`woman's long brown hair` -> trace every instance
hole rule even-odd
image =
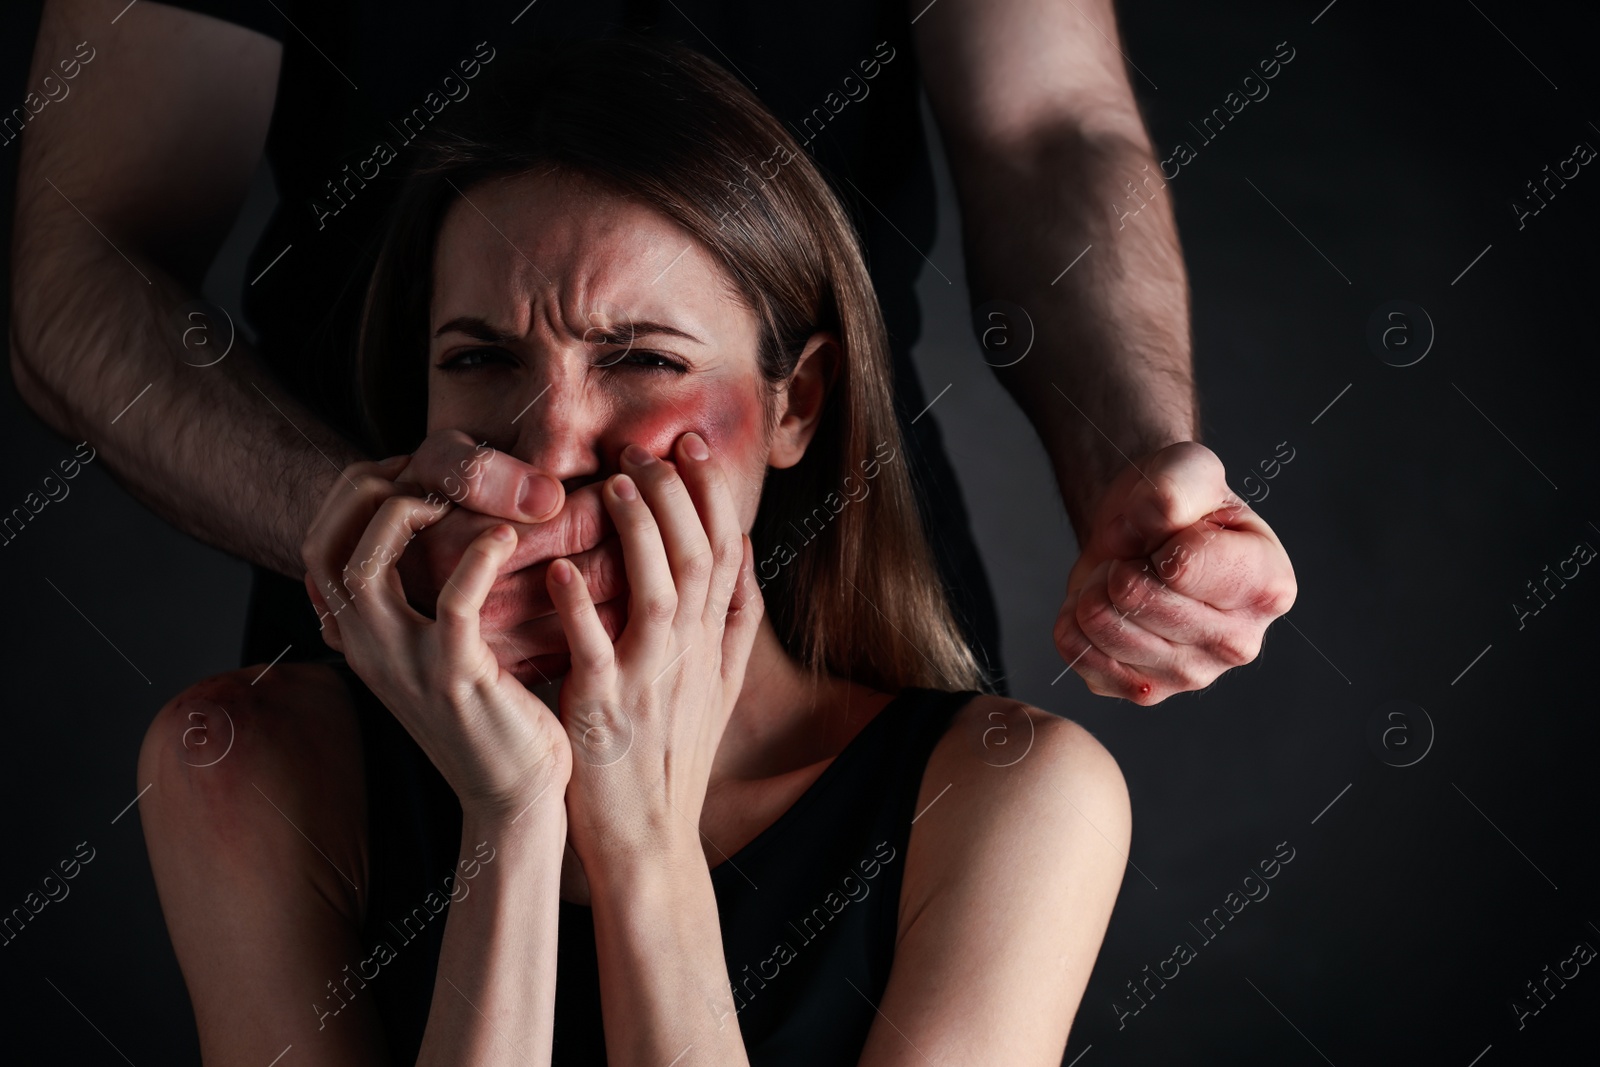
[[[754,96],[720,67],[687,47],[628,39],[608,39],[504,56],[473,92],[475,106],[430,132],[398,198],[367,295],[359,344],[360,389],[369,430],[381,455],[413,452],[425,435],[429,314],[434,246],[446,208],[473,185],[486,179],[552,169],[582,175],[641,199],[697,237],[718,259],[761,322],[760,369],[770,391],[789,379],[806,340],[816,331],[832,331],[842,351],[822,418],[804,457],[790,469],[769,469],[751,536],[768,613],[785,648],[818,679],[825,672],[890,692],[912,685],[951,690],[989,687],[951,612],[918,512],[892,404],[888,340],[874,290],[848,215],[809,156]]]

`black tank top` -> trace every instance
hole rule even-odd
[[[736,1017],[753,1067],[856,1064],[887,982],[895,948],[900,888],[915,805],[928,757],[959,709],[979,693],[906,688],[885,705],[782,816],[711,871]],[[395,718],[341,662],[338,666],[357,703],[363,739],[369,807],[369,898],[362,934],[363,960],[347,969],[343,983],[315,1006],[325,1025],[339,1025],[335,1011],[359,996],[376,1003],[395,1063],[415,1063],[429,1009],[447,912],[444,904],[460,851],[461,810],[451,789]],[[590,1065],[606,1063],[592,909],[563,900],[560,915],[553,1065]]]

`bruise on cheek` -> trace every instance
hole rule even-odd
[[[653,405],[630,416],[615,444],[615,455],[629,442],[636,442],[656,456],[672,461],[677,439],[692,429],[705,439],[714,458],[731,461],[741,468],[749,467],[751,457],[760,444],[761,412],[759,398],[747,383],[728,383],[718,382],[678,403]]]
[[[730,389],[725,396],[718,398],[702,419],[708,444],[714,453],[725,453],[737,457],[747,457],[762,444],[763,398],[759,389],[747,387],[742,390]]]

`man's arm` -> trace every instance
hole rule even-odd
[[[941,0],[914,25],[928,95],[945,142],[959,200],[973,304],[1000,298],[1024,308],[1035,330],[1032,352],[1018,363],[994,371],[1036,428],[1052,461],[1067,510],[1081,543],[1088,541],[1091,506],[1115,475],[1132,461],[1179,441],[1196,440],[1198,426],[1190,359],[1187,282],[1170,201],[1123,66],[1111,0]],[[1130,197],[1129,182],[1147,205],[1134,217],[1119,218],[1118,204],[1130,213],[1142,201]],[[1026,324],[1010,323],[1014,343]]]
[[[945,140],[961,208],[970,286],[976,305],[997,299],[1020,305],[1033,325],[1032,348],[1020,361],[1008,354],[1027,340],[1028,322],[996,323],[1025,333],[990,359],[1001,382],[1027,414],[1049,454],[1080,547],[1054,633],[1057,650],[1094,692],[1148,704],[1208,686],[1225,671],[1255,659],[1268,626],[1295,601],[1296,583],[1287,553],[1269,526],[1229,490],[1221,461],[1200,443],[1190,352],[1187,283],[1170,200],[1124,69],[1111,0],[943,0],[914,17],[917,46],[929,95]]]
[[[11,360],[20,395],[51,427],[66,435],[88,438],[125,487],[159,515],[201,540],[298,580],[305,574],[301,542],[330,485],[362,454],[275,384],[254,351],[242,340],[210,367],[217,348],[183,344],[191,323],[183,314],[239,209],[263,148],[276,93],[282,46],[262,34],[207,16],[151,3],[133,5],[112,23],[102,4],[81,0],[49,0],[43,15],[30,82],[37,85],[66,57],[93,55],[77,72],[70,95],[42,111],[27,127],[20,164],[15,228]],[[435,434],[420,448],[408,471],[420,492],[437,491],[470,510],[526,524],[551,519],[565,500],[561,484],[506,454],[486,466],[465,434]]]
[[[298,579],[301,537],[328,485],[359,454],[274,384],[242,337],[219,364],[199,368],[203,356],[184,349],[180,308],[198,295],[200,282],[235,216],[262,152],[274,102],[281,52],[279,43],[244,27],[158,4],[135,4],[112,26],[103,4],[74,0],[49,0],[43,14],[29,83],[37,84],[86,40],[94,58],[80,69],[69,96],[42,111],[26,129],[19,168],[13,260],[11,364],[22,397],[51,427],[68,436],[88,439],[126,488],[155,512],[201,540]]]

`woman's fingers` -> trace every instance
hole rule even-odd
[[[603,497],[622,544],[625,568],[629,589],[629,620],[618,642],[619,649],[627,645],[627,656],[644,655],[652,662],[665,648],[678,610],[678,594],[661,531],[651,508],[640,493],[638,484],[626,474],[619,474],[607,482]]]
[[[377,508],[397,491],[389,473],[403,456],[381,463],[359,462],[346,467],[308,529],[302,545],[302,559],[316,587],[336,610],[342,610],[348,595],[339,577]]]
[[[571,656],[571,677],[586,684],[601,683],[603,691],[609,689],[609,681],[615,662],[614,647],[600,619],[581,572],[567,559],[559,559],[551,563],[547,578],[551,595],[566,636]]]
[[[722,672],[726,691],[737,694],[742,687],[744,672],[764,610],[764,601],[754,577],[754,549],[749,536],[741,533],[739,563],[733,582],[731,602],[726,613],[726,628],[723,635],[722,656]]]
[[[622,458],[623,469],[633,477],[659,528],[676,591],[676,608],[684,619],[700,619],[704,608],[708,586],[715,566],[712,548],[688,487],[675,468],[634,443],[623,450]]]
[[[746,541],[725,470],[716,457],[711,456],[705,442],[693,432],[682,435],[678,442],[679,470],[698,511],[704,534],[712,552],[713,565],[703,611],[703,622],[707,625],[720,625],[727,616],[741,570]]]
[[[498,575],[499,569],[511,556],[517,545],[516,532],[508,525],[502,524],[491,528],[471,542],[438,597],[435,622],[442,647],[448,654],[459,656],[476,648],[481,641],[479,618],[484,602]]]

